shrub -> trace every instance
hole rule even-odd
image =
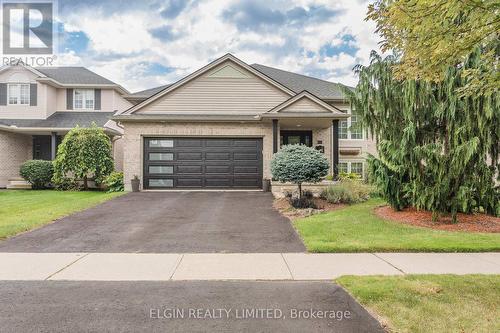
[[[321,197],[331,203],[340,203],[351,204],[363,202],[369,199],[372,192],[373,194],[373,187],[365,184],[359,181],[348,180],[344,180],[334,185],[328,187],[321,192]]]
[[[98,128],[95,124],[89,128],[81,128],[77,127],[71,130],[64,138],[58,148],[57,157],[53,163],[54,167],[54,171],[53,182],[58,186],[67,181],[76,185],[78,181],[83,181],[84,189],[88,189],[88,180],[93,178],[97,186],[100,185],[106,176],[110,174],[114,168],[114,164],[112,156],[112,148],[110,139],[104,132],[102,128]]]
[[[290,198],[289,199],[290,204],[295,208],[303,209],[306,208],[311,208],[316,209],[317,207],[312,197],[304,197],[306,196],[299,198],[298,197]]]
[[[310,182],[314,183],[318,182],[327,175],[329,167],[326,157],[321,153],[313,148],[302,145],[285,145],[280,150],[280,151],[274,154],[271,163],[271,171],[273,178],[281,182],[291,182],[298,185],[299,197],[300,199],[302,196],[302,183],[306,182]]]
[[[339,175],[339,180],[359,180],[363,178],[358,174],[354,173],[340,172]]]
[[[52,178],[53,174],[53,166],[51,161],[39,160],[28,160],[21,165],[20,171],[20,175],[27,181],[32,185],[33,189],[42,189],[48,187]]]
[[[115,172],[117,171],[113,172],[105,178],[104,183],[107,187],[108,188],[108,192],[120,192],[124,191],[124,177],[123,172]]]

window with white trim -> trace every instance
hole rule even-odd
[[[348,173],[348,163],[346,162],[340,162],[338,165],[338,172],[341,173]]]
[[[29,105],[30,103],[30,84],[18,83],[14,84],[8,84],[8,104],[11,105]]]
[[[339,173],[354,173],[358,175],[363,178],[364,176],[364,163],[361,161],[343,161],[338,163],[338,169]]]
[[[363,138],[363,130],[359,123],[358,116],[354,110],[352,110],[351,115],[348,119],[339,121],[339,139],[343,139],[362,140]]]
[[[339,121],[339,139],[348,139],[348,121],[346,120],[343,120]]]
[[[95,97],[94,89],[74,89],[73,104],[73,108],[77,110],[79,109],[82,110],[92,110],[94,109]]]

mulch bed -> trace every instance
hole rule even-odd
[[[314,198],[314,202],[318,208],[316,209],[299,209],[292,207],[287,198],[280,198],[275,200],[273,206],[283,215],[287,217],[292,220],[328,211],[330,211],[342,208],[346,206],[345,204],[334,204],[330,203],[323,199],[319,198]]]
[[[442,216],[436,221],[432,221],[432,213],[428,211],[417,210],[414,208],[408,208],[401,211],[395,211],[389,206],[383,206],[375,209],[376,215],[382,218],[410,225],[448,231],[480,232],[487,233],[500,233],[500,218],[484,214],[467,214],[459,213],[457,217],[457,223],[452,223],[451,216]]]

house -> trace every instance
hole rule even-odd
[[[22,163],[30,159],[54,160],[57,146],[63,136],[72,128],[76,126],[86,127],[94,123],[105,130],[112,140],[116,167],[121,170],[122,162],[121,136],[123,132],[110,118],[113,114],[130,108],[134,104],[123,97],[130,93],[119,85],[83,67],[63,67],[35,68],[22,65],[0,67],[0,187],[22,185],[19,176],[19,170]]]
[[[0,187],[18,184],[20,164],[29,159],[54,160],[58,144],[65,133],[77,125],[85,127],[93,123],[103,128],[112,140],[116,169],[124,169],[126,189],[130,190],[130,179],[137,175],[141,180],[141,189],[262,188],[262,179],[270,179],[270,160],[281,145],[298,143],[313,147],[323,152],[332,165],[338,165],[330,172],[352,172],[365,175],[365,155],[375,152],[375,143],[356,125],[357,119],[344,98],[340,84],[334,83],[257,64],[249,65],[229,53],[175,83],[134,93],[130,93],[119,85],[83,67],[64,67],[34,68],[26,66],[7,66],[0,69]]]
[[[205,188],[228,189],[234,188],[261,189],[263,179],[271,179],[270,164],[273,153],[277,152],[282,144],[305,144],[323,152],[332,166],[337,165],[340,171],[364,174],[364,160],[366,153],[375,151],[375,145],[356,124],[357,120],[343,97],[341,85],[257,64],[249,65],[232,55],[228,54],[172,84],[124,96],[136,104],[125,110],[119,111],[112,117],[123,130],[124,168],[126,191],[131,189],[130,179],[137,175],[141,180],[141,188],[146,190],[163,189],[198,189]],[[337,168],[330,167],[332,175],[338,172]]]

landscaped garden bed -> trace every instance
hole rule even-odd
[[[375,212],[377,208],[386,204],[383,200],[374,198],[362,203],[350,205],[329,211],[305,217],[297,217],[292,219],[295,226],[303,240],[309,252],[477,252],[500,251],[500,233],[488,233],[436,230],[402,223],[379,217]]]
[[[432,220],[432,213],[428,211],[417,210],[414,208],[407,208],[400,211],[395,210],[389,206],[383,206],[375,209],[376,215],[382,218],[401,223],[421,227],[430,228],[438,230],[473,232],[479,232],[500,233],[500,218],[484,214],[467,214],[459,213],[457,219],[457,223],[453,223],[451,216],[441,216],[435,221]]]

